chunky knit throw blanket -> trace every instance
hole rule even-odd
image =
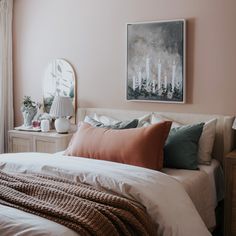
[[[143,207],[139,204],[126,198],[109,193],[87,185],[56,177],[38,174],[11,174],[0,171],[0,204],[6,205],[12,207],[43,217],[61,224],[79,233],[79,235],[99,235],[103,236],[110,235],[155,235],[154,227],[151,220]]]

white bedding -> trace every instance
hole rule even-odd
[[[69,179],[86,183],[115,192],[129,198],[135,199],[145,206],[149,215],[151,216],[157,227],[157,235],[170,236],[209,236],[210,234],[183,186],[173,178],[163,173],[143,168],[122,164],[75,157],[66,157],[59,154],[25,153],[17,154],[4,154],[0,156],[0,170],[13,172],[30,173],[42,173],[59,176]],[[77,234],[69,229],[56,223],[37,216],[4,206],[0,206],[0,235],[8,236],[17,235],[25,236],[28,235],[45,235],[45,231],[49,235],[60,235],[73,236]]]
[[[161,171],[171,176],[180,182],[183,186],[193,202],[196,208],[208,229],[212,229],[216,226],[215,213],[215,209],[219,201],[223,199],[223,173],[220,164],[217,160],[213,159],[211,165],[208,166],[204,165],[199,165],[199,171],[190,170],[174,169],[165,168]]]

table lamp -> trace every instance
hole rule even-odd
[[[71,99],[70,97],[60,96],[55,96],[50,110],[50,114],[51,116],[56,118],[55,123],[55,128],[57,132],[57,133],[62,134],[68,133],[68,131],[70,127],[70,122],[67,118],[68,116],[72,116],[74,113],[74,111]]]

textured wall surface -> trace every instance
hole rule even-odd
[[[203,113],[236,114],[236,29],[235,25],[236,19],[236,0],[121,0],[117,1],[113,0],[29,0],[14,0],[14,7],[14,96],[15,118],[16,124],[21,124],[20,102],[24,95],[30,95],[37,100],[42,100],[42,81],[47,64],[54,58],[65,58],[73,65],[77,75],[78,85],[78,103],[80,107],[99,107],[146,110]],[[187,103],[183,105],[179,104],[169,104],[134,102],[125,101],[126,67],[126,23],[130,22],[172,19],[180,19],[187,18]]]

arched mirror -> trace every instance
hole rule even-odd
[[[73,105],[74,109],[74,117],[71,118],[71,122],[75,124],[76,106],[76,81],[74,69],[72,67],[68,62],[63,59],[56,59],[49,63],[49,64],[47,68],[46,69],[43,84],[43,101],[44,111],[48,113],[50,112],[50,110],[53,100],[55,96],[67,96],[71,98],[72,100]]]

